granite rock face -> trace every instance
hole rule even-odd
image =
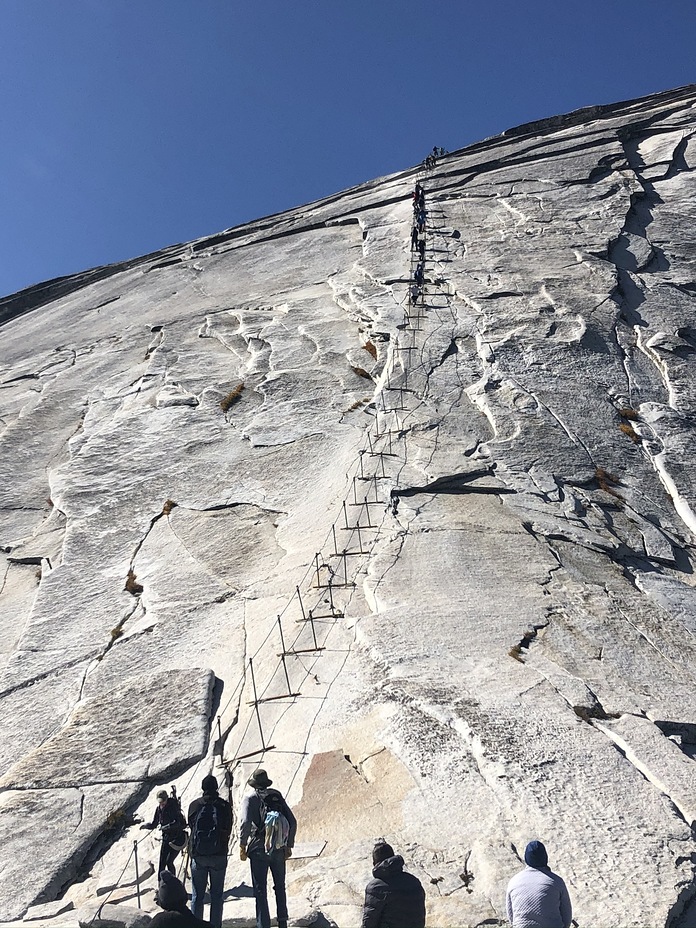
[[[372,842],[387,837],[426,885],[429,926],[504,924],[504,892],[529,840],[540,838],[569,886],[579,926],[687,926],[696,885],[696,664],[695,499],[696,375],[696,87],[526,125],[441,158],[434,168],[404,171],[309,205],[153,255],[34,288],[0,304],[0,539],[4,560],[0,590],[0,837],[11,861],[0,866],[0,920],[9,921],[57,897],[79,872],[85,880],[64,892],[77,908],[107,892],[133,906],[133,876],[119,877],[133,842],[132,815],[158,784],[175,781],[186,805],[209,770],[230,784],[237,804],[250,771],[262,764],[293,805],[300,823],[297,852],[287,874],[292,916],[357,926]],[[410,305],[412,190],[417,178],[426,186],[425,297]],[[254,902],[231,890],[224,916],[245,923]],[[158,849],[149,837],[140,850],[149,893]],[[231,858],[227,886],[249,884],[247,868]]]

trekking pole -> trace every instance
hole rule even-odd
[[[184,886],[186,882],[188,862],[188,847],[185,847],[182,856],[179,868],[179,878]]]
[[[140,879],[139,875],[138,852],[138,843],[135,839],[133,847],[135,866],[136,885],[137,901],[138,908],[141,909],[141,902]]]

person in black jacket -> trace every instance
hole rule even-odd
[[[232,828],[232,810],[229,802],[219,797],[217,779],[209,774],[202,781],[203,796],[190,803],[187,819],[191,829],[191,846],[192,910],[196,918],[202,918],[206,887],[209,882],[210,896],[210,922],[213,928],[222,928],[224,880],[227,864],[229,840]]]
[[[362,922],[362,928],[425,928],[425,893],[421,883],[415,876],[403,871],[404,861],[400,855],[395,855],[392,847],[385,843],[378,843],[373,850],[373,878],[368,884],[366,888]]]
[[[158,807],[155,812],[152,822],[141,825],[142,829],[151,830],[160,826],[161,832],[161,846],[159,863],[157,872],[158,878],[162,872],[166,870],[173,874],[177,873],[174,860],[185,845],[185,821],[177,799],[173,796],[169,796],[166,790],[160,790],[157,794]]]
[[[176,877],[167,871],[163,871],[155,898],[156,903],[165,911],[155,914],[150,923],[151,928],[210,928],[210,924],[195,917],[188,908],[188,895],[184,886]]]
[[[249,860],[256,907],[256,928],[270,928],[270,915],[267,897],[267,880],[269,868],[273,876],[278,928],[288,928],[288,917],[285,882],[286,861],[292,854],[297,826],[295,817],[279,791],[270,789],[272,783],[265,770],[257,769],[247,782],[254,789],[254,793],[244,797],[240,819],[240,860]],[[277,835],[266,828],[262,813],[276,810],[287,822],[287,834]]]

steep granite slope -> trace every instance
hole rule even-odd
[[[569,886],[581,927],[687,925],[695,884],[696,639],[694,442],[696,323],[696,87],[523,126],[448,156],[427,172],[417,168],[203,240],[10,296],[0,305],[0,541],[4,554],[0,587],[2,682],[0,760],[0,920],[17,919],[91,869],[65,896],[76,904],[115,886],[137,833],[126,826],[157,783],[176,781],[189,802],[205,772],[229,773],[235,802],[251,769],[263,764],[296,808],[303,847],[288,873],[293,915],[319,910],[342,928],[357,925],[371,842],[382,835],[395,844],[427,886],[429,926],[502,924],[504,891],[528,839],[540,837]],[[419,176],[427,190],[425,297],[411,305],[411,191]],[[249,917],[249,899],[231,892],[225,916]],[[229,888],[249,877],[237,862],[228,871]],[[133,898],[133,881],[126,876],[113,898]],[[139,854],[157,860],[149,837]],[[96,865],[106,842],[123,837]]]

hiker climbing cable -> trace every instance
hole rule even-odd
[[[527,845],[524,856],[526,867],[510,880],[507,888],[506,901],[507,916],[513,928],[570,928],[572,917],[572,908],[570,898],[564,880],[558,875],[552,872],[548,866],[548,854],[542,842],[534,840]]]
[[[417,246],[419,237],[418,229],[415,225],[412,229],[411,238],[411,248],[413,249]]]
[[[278,928],[287,928],[288,917],[285,882],[286,860],[291,856],[297,825],[296,819],[280,792],[270,788],[272,783],[265,770],[257,769],[247,781],[254,791],[244,797],[240,817],[240,860],[249,860],[256,907],[256,928],[270,928],[271,921],[267,896],[267,880],[269,868],[273,878]]]
[[[158,878],[165,869],[174,875],[176,871],[174,860],[186,845],[187,834],[185,830],[186,822],[181,811],[178,801],[175,796],[170,796],[165,789],[157,792],[157,805],[152,822],[142,824],[140,829],[151,830],[159,827],[161,834],[161,845],[159,862],[157,872]]]
[[[404,861],[400,855],[395,855],[392,847],[383,841],[374,846],[372,857],[373,869],[373,878],[366,886],[362,920],[362,928],[425,928],[425,892],[418,878],[403,871]]]
[[[209,774],[202,780],[202,796],[191,803],[188,812],[188,822],[191,829],[191,849],[192,909],[195,917],[202,918],[205,892],[208,884],[210,895],[210,922],[213,928],[221,928],[222,922],[224,881],[227,863],[229,841],[232,828],[232,810],[228,801],[219,796],[217,779]]]

